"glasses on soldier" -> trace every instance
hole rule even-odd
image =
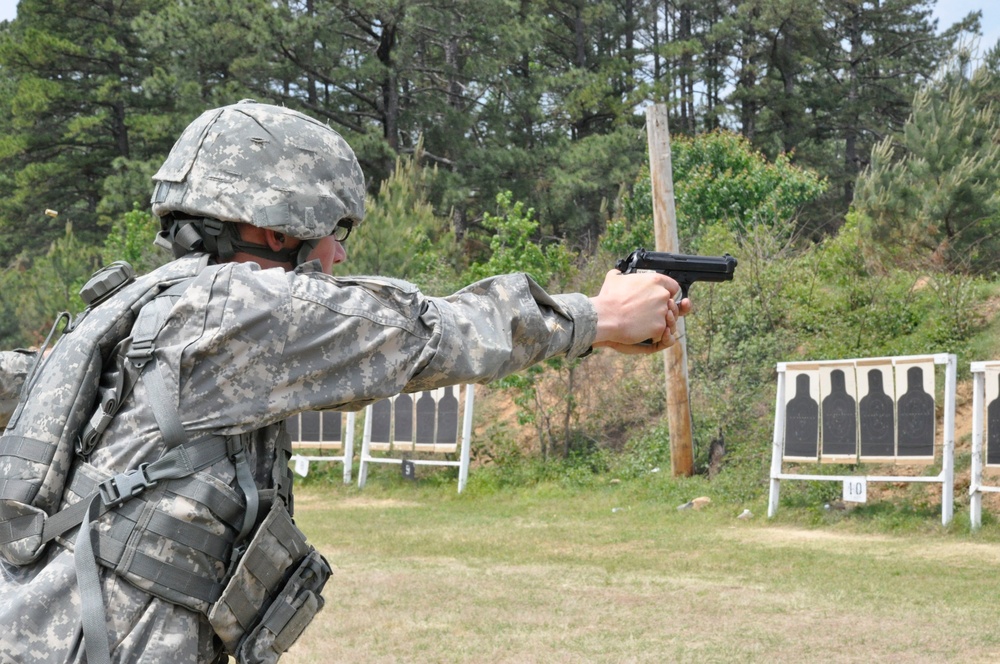
[[[339,221],[332,234],[333,239],[342,244],[349,236],[353,228],[353,221],[345,219]]]

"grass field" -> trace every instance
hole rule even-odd
[[[325,590],[327,606],[282,662],[895,662],[996,662],[1000,656],[997,599],[1000,593],[1000,534],[994,522],[970,534],[967,514],[959,513],[953,526],[945,529],[934,512],[908,517],[908,526],[888,531],[869,512],[822,513],[822,507],[785,509],[768,522],[765,505],[733,506],[714,503],[701,510],[677,511],[676,506],[704,491],[704,483],[664,480],[662,484],[609,484],[584,490],[547,487],[456,495],[453,486],[372,486],[362,490],[335,485],[310,484],[296,490],[296,519],[336,570]],[[757,514],[750,520],[736,519],[744,506]]]

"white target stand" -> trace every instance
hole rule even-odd
[[[774,517],[778,509],[781,481],[786,480],[844,482],[844,501],[864,502],[867,498],[867,484],[873,482],[940,483],[942,524],[950,524],[954,511],[954,467],[957,358],[954,354],[936,354],[924,356],[910,356],[790,363],[778,363],[777,368],[777,388],[770,482],[768,517]],[[824,442],[822,398],[814,399],[817,408],[815,449],[789,455],[786,448],[787,384],[791,373],[820,376],[825,372],[841,373],[835,384],[856,386],[862,369],[871,372],[873,368],[895,377],[896,397],[892,399],[892,417],[894,437],[891,453],[865,456],[863,443],[852,452],[848,449],[832,451],[833,443],[827,447]],[[931,452],[912,455],[905,448],[899,431],[908,421],[902,407],[901,383],[906,367],[929,366],[945,366],[945,375],[941,449],[942,453],[942,471],[934,476],[894,475],[830,475],[784,472],[784,463],[835,463],[850,464],[871,462],[904,464],[933,462],[936,443],[932,441]],[[858,414],[861,404],[856,390],[854,396],[857,407],[854,418],[856,440],[864,440],[861,426],[865,419]],[[976,431],[982,432],[982,389],[975,393],[980,399],[980,407],[975,411],[980,417],[980,427],[973,427],[974,447]],[[796,384],[796,399],[801,384],[809,385],[809,380]],[[935,432],[938,424],[936,414],[932,419]],[[934,394],[932,374],[929,393]],[[973,487],[984,489],[973,479]],[[819,386],[818,393],[821,398],[824,392]],[[973,462],[975,471],[976,455],[974,451]],[[852,378],[844,382],[844,374]]]
[[[1000,397],[1000,390],[997,386],[1000,375],[1000,361],[971,362],[971,370],[973,378],[972,451],[970,487],[970,521],[972,530],[978,530],[982,524],[982,502],[984,493],[1000,493],[1000,487],[987,484],[984,478],[985,470],[1000,468],[997,458],[1000,449],[989,449],[998,446],[999,430],[989,431],[999,423],[986,416]],[[994,473],[994,481],[998,477]]]
[[[451,388],[441,388],[412,395],[404,394],[391,397],[366,407],[357,486],[362,489],[366,485],[369,463],[420,466],[450,466],[458,468],[458,493],[462,492],[468,480],[474,399],[474,384],[458,386],[464,394],[464,408],[460,417],[457,395],[453,402],[454,409],[441,407],[443,394],[451,395]],[[431,454],[452,454],[457,452],[458,460],[426,457]],[[387,455],[373,454],[384,451]],[[425,402],[428,408],[421,408]]]

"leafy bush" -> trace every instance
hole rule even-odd
[[[711,229],[722,230],[731,237],[747,236],[760,226],[769,230],[767,234],[783,244],[794,235],[796,216],[802,205],[819,197],[826,190],[826,183],[813,172],[795,166],[787,155],[781,155],[772,163],[754,149],[746,138],[730,132],[719,131],[692,137],[673,137],[671,146],[675,203],[679,239],[685,253],[712,253],[701,240]],[[613,254],[625,255],[638,246],[653,248],[653,212],[649,171],[645,167],[633,185],[632,192],[622,199],[620,219],[610,222],[601,242],[602,246]]]
[[[139,274],[147,273],[171,260],[172,256],[169,252],[154,245],[154,239],[160,228],[159,220],[150,212],[142,209],[135,203],[132,210],[113,222],[111,231],[107,237],[101,252],[103,264],[108,264],[120,260],[128,261]]]
[[[539,223],[534,217],[535,211],[521,202],[512,200],[512,193],[508,191],[496,195],[497,215],[485,213],[481,224],[492,233],[489,258],[484,262],[473,263],[462,278],[466,281],[473,281],[496,275],[519,272],[526,273],[543,286],[564,286],[572,275],[573,256],[562,243],[554,243],[543,246],[535,240]]]

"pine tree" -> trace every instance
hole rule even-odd
[[[0,197],[0,260],[5,261],[24,248],[37,251],[62,233],[65,218],[71,218],[80,242],[98,242],[102,233],[98,226],[112,215],[130,210],[134,201],[149,199],[148,165],[139,168],[142,178],[129,177],[130,170],[154,154],[164,153],[177,134],[154,119],[163,114],[141,86],[154,67],[131,24],[144,11],[156,11],[167,0],[142,0],[78,2],[67,0],[20,0],[17,19],[0,34],[0,64],[12,96],[5,100],[0,148],[0,167],[6,174],[4,195]],[[116,176],[117,209],[101,208],[107,177]],[[60,211],[59,222],[42,214],[46,208]]]
[[[931,262],[951,269],[962,268],[985,272],[997,269],[1000,253],[1000,65],[1000,49],[995,49],[975,66],[968,52],[956,54],[931,82],[918,91],[913,100],[913,114],[899,133],[882,140],[872,152],[870,168],[860,177],[854,208],[866,218],[866,228],[871,237],[890,253],[893,261]]]

